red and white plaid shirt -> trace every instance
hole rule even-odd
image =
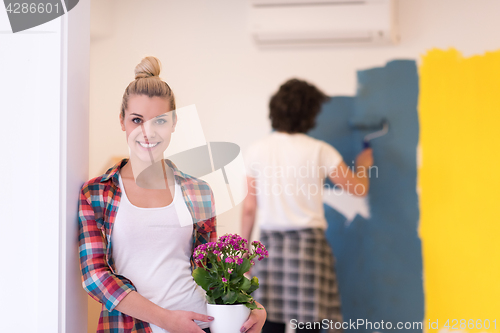
[[[111,232],[121,198],[118,176],[119,170],[127,163],[128,159],[123,159],[101,176],[89,180],[82,186],[79,202],[79,256],[83,287],[92,298],[103,304],[96,333],[153,333],[149,323],[132,317],[114,309],[130,291],[137,291],[132,281],[123,276],[116,273],[112,255]],[[213,194],[208,184],[201,180],[182,173],[170,160],[164,160],[174,171],[175,180],[180,183],[184,199],[193,218],[192,251],[197,246],[217,239],[215,209]],[[191,255],[191,269],[197,268]]]

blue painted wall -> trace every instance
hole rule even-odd
[[[387,119],[390,127],[388,134],[372,141],[375,164],[378,168],[378,178],[372,176],[369,197],[371,217],[367,220],[358,215],[350,224],[346,224],[345,217],[325,204],[325,212],[329,225],[327,235],[337,261],[337,271],[342,302],[342,311],[345,321],[361,319],[376,322],[392,322],[394,331],[397,322],[421,322],[424,317],[424,305],[421,243],[418,234],[419,209],[416,189],[417,167],[416,154],[419,130],[417,110],[418,98],[418,74],[415,62],[407,60],[390,61],[384,68],[375,68],[358,72],[358,91],[355,97],[334,97],[326,103],[318,118],[316,128],[308,134],[334,146],[342,155],[346,164],[351,165],[362,148],[362,137],[371,131],[353,130],[348,123],[355,121],[371,123],[382,118]],[[372,332],[376,330],[363,327],[356,332]],[[421,332],[421,330],[405,330],[405,332]],[[379,332],[392,330],[377,329]]]

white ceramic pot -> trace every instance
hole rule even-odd
[[[225,305],[207,304],[207,315],[214,317],[214,321],[210,322],[210,327],[211,333],[240,333],[241,328],[248,318],[250,314],[251,310],[243,304],[229,305]]]

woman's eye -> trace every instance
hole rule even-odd
[[[133,118],[132,121],[134,124],[140,124],[142,121],[142,119],[140,118]]]
[[[158,119],[157,121],[156,119],[156,123],[159,125],[162,125],[168,122],[164,119]]]

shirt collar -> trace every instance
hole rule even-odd
[[[105,182],[111,179],[113,183],[117,186],[119,186],[119,180],[118,178],[120,169],[128,162],[129,158],[124,158],[109,169],[101,176],[100,182]],[[190,176],[180,171],[173,162],[168,159],[164,159],[165,163],[173,170],[174,176],[177,180],[181,182]]]

